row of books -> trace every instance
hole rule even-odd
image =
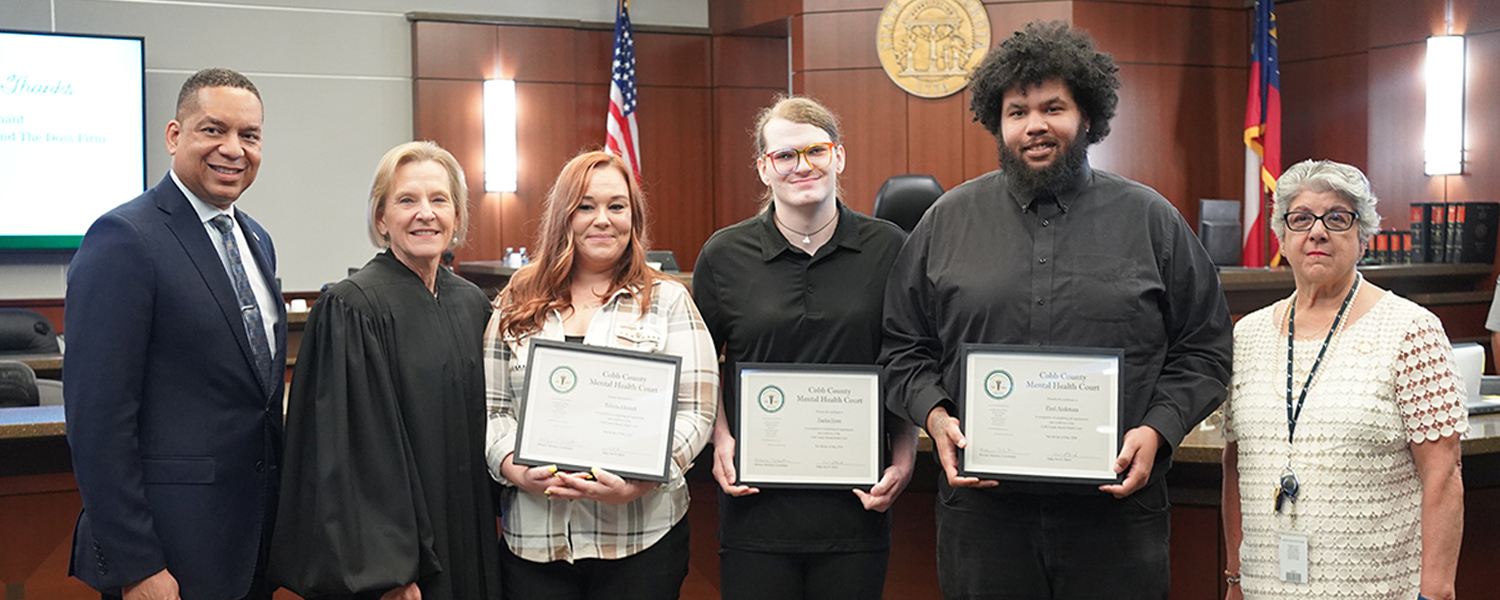
[[[1379,231],[1372,240],[1369,248],[1363,258],[1361,264],[1409,264],[1414,262],[1413,241],[1413,232],[1402,230]]]
[[[1500,226],[1500,202],[1452,202],[1448,203],[1412,203],[1410,215],[1411,227],[1410,232],[1381,232],[1373,242],[1372,249],[1375,258],[1386,264],[1394,262],[1429,263],[1491,263],[1495,260],[1497,226]],[[1381,259],[1381,237],[1385,237],[1385,255],[1391,262]],[[1409,238],[1409,247],[1404,238]]]

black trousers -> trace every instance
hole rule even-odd
[[[689,520],[685,518],[674,525],[664,538],[645,550],[632,556],[614,560],[594,559],[540,563],[525,560],[512,553],[504,542],[500,543],[502,584],[505,598],[533,600],[674,600],[679,598],[682,584],[688,572],[689,552]]]
[[[722,548],[720,552],[720,573],[722,600],[880,600],[886,575],[889,551],[862,552],[786,553],[759,552]]]
[[[951,489],[943,481],[936,509],[939,583],[946,600],[1097,600],[1164,600],[1168,597],[1170,516],[1165,483],[1151,485],[1120,501],[1102,492],[1085,495],[1004,493],[967,489]]]

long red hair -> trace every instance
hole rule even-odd
[[[616,265],[607,296],[623,289],[627,289],[643,312],[650,307],[654,280],[667,277],[646,264],[646,249],[649,245],[648,222],[649,214],[644,196],[633,173],[622,159],[601,151],[589,151],[576,156],[563,167],[545,200],[540,231],[536,243],[538,252],[531,262],[517,271],[495,301],[496,309],[501,312],[499,330],[504,335],[518,337],[541,330],[549,312],[572,306],[571,287],[576,252],[572,232],[572,219],[597,169],[612,168],[621,173],[628,185],[632,227],[629,244]]]

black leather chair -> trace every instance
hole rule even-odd
[[[32,310],[15,308],[0,308],[0,356],[24,354],[56,354],[60,352],[57,334],[46,317]]]
[[[0,361],[0,408],[25,407],[38,406],[40,402],[40,394],[34,372],[28,365],[19,361]]]
[[[906,174],[891,177],[881,187],[877,193],[874,206],[874,216],[893,222],[907,232],[911,232],[934,201],[945,192],[942,186],[933,176],[925,175]]]

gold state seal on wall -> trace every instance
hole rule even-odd
[[[928,98],[940,98],[960,91],[967,83],[968,74],[979,64],[988,49],[990,38],[988,15],[978,0],[890,0],[878,21],[877,50],[883,69],[895,84],[913,95]]]

